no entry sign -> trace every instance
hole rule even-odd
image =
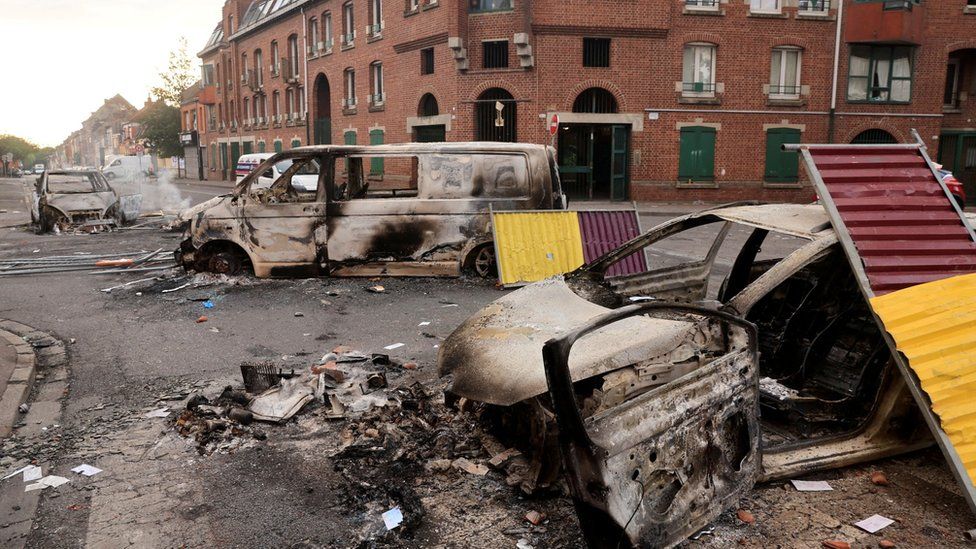
[[[553,114],[550,120],[549,128],[549,132],[551,136],[555,136],[557,134],[559,126],[559,119],[558,114]]]

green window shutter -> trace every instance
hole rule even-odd
[[[697,149],[698,137],[697,128],[689,128],[688,127],[680,129],[679,169],[678,176],[679,180],[686,181],[694,178],[695,164],[695,150]]]
[[[687,127],[681,129],[680,138],[679,161],[679,180],[686,181],[712,181],[714,177],[715,129],[706,127]]]
[[[212,144],[210,148],[210,166],[213,170],[217,168],[217,148],[216,144]]]
[[[243,154],[252,154],[253,152],[253,142],[247,141],[249,142],[244,142],[243,147]]]
[[[344,145],[356,145],[357,135],[355,131],[347,131],[343,133],[344,137]]]
[[[383,175],[384,171],[384,159],[381,157],[375,157],[370,159],[370,175]],[[369,140],[370,145],[382,145],[384,142],[384,131],[377,129],[369,132]]]
[[[266,151],[266,142],[262,141],[258,143],[258,152],[261,153],[265,153]]]
[[[301,147],[301,141],[298,139],[293,139],[291,143],[291,147],[292,149],[296,148]]]
[[[283,149],[283,144],[281,140],[275,140],[274,143],[274,149],[275,153],[281,153]]]
[[[699,165],[699,179],[707,181],[714,181],[714,166],[715,152],[716,132],[714,128],[701,128],[699,143],[700,150]]]
[[[766,150],[766,165],[764,177],[767,182],[780,183],[792,183],[798,181],[799,161],[798,153],[782,151],[782,145],[800,143],[801,132],[797,129],[785,128],[772,128],[767,131]]]

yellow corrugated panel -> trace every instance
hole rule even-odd
[[[497,212],[493,214],[493,230],[499,266],[500,281],[506,285],[539,281],[555,275],[570,272],[583,264],[584,260],[581,233],[576,212],[566,211],[546,212]]]
[[[939,417],[943,429],[956,450],[972,481],[976,484],[976,274],[970,274],[914,286],[872,299],[871,304],[920,380],[922,388],[930,397],[933,412]]]

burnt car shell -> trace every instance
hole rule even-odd
[[[124,223],[138,217],[141,204],[141,196],[137,194],[131,195],[123,195],[115,190],[97,170],[68,170],[64,171],[45,171],[37,180],[32,193],[27,198],[31,213],[32,220],[39,224],[42,232],[80,227],[110,226]]]

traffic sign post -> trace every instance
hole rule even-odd
[[[558,132],[559,126],[559,115],[554,113],[551,117],[549,123],[549,131],[551,139],[551,144],[554,148],[556,136]]]

